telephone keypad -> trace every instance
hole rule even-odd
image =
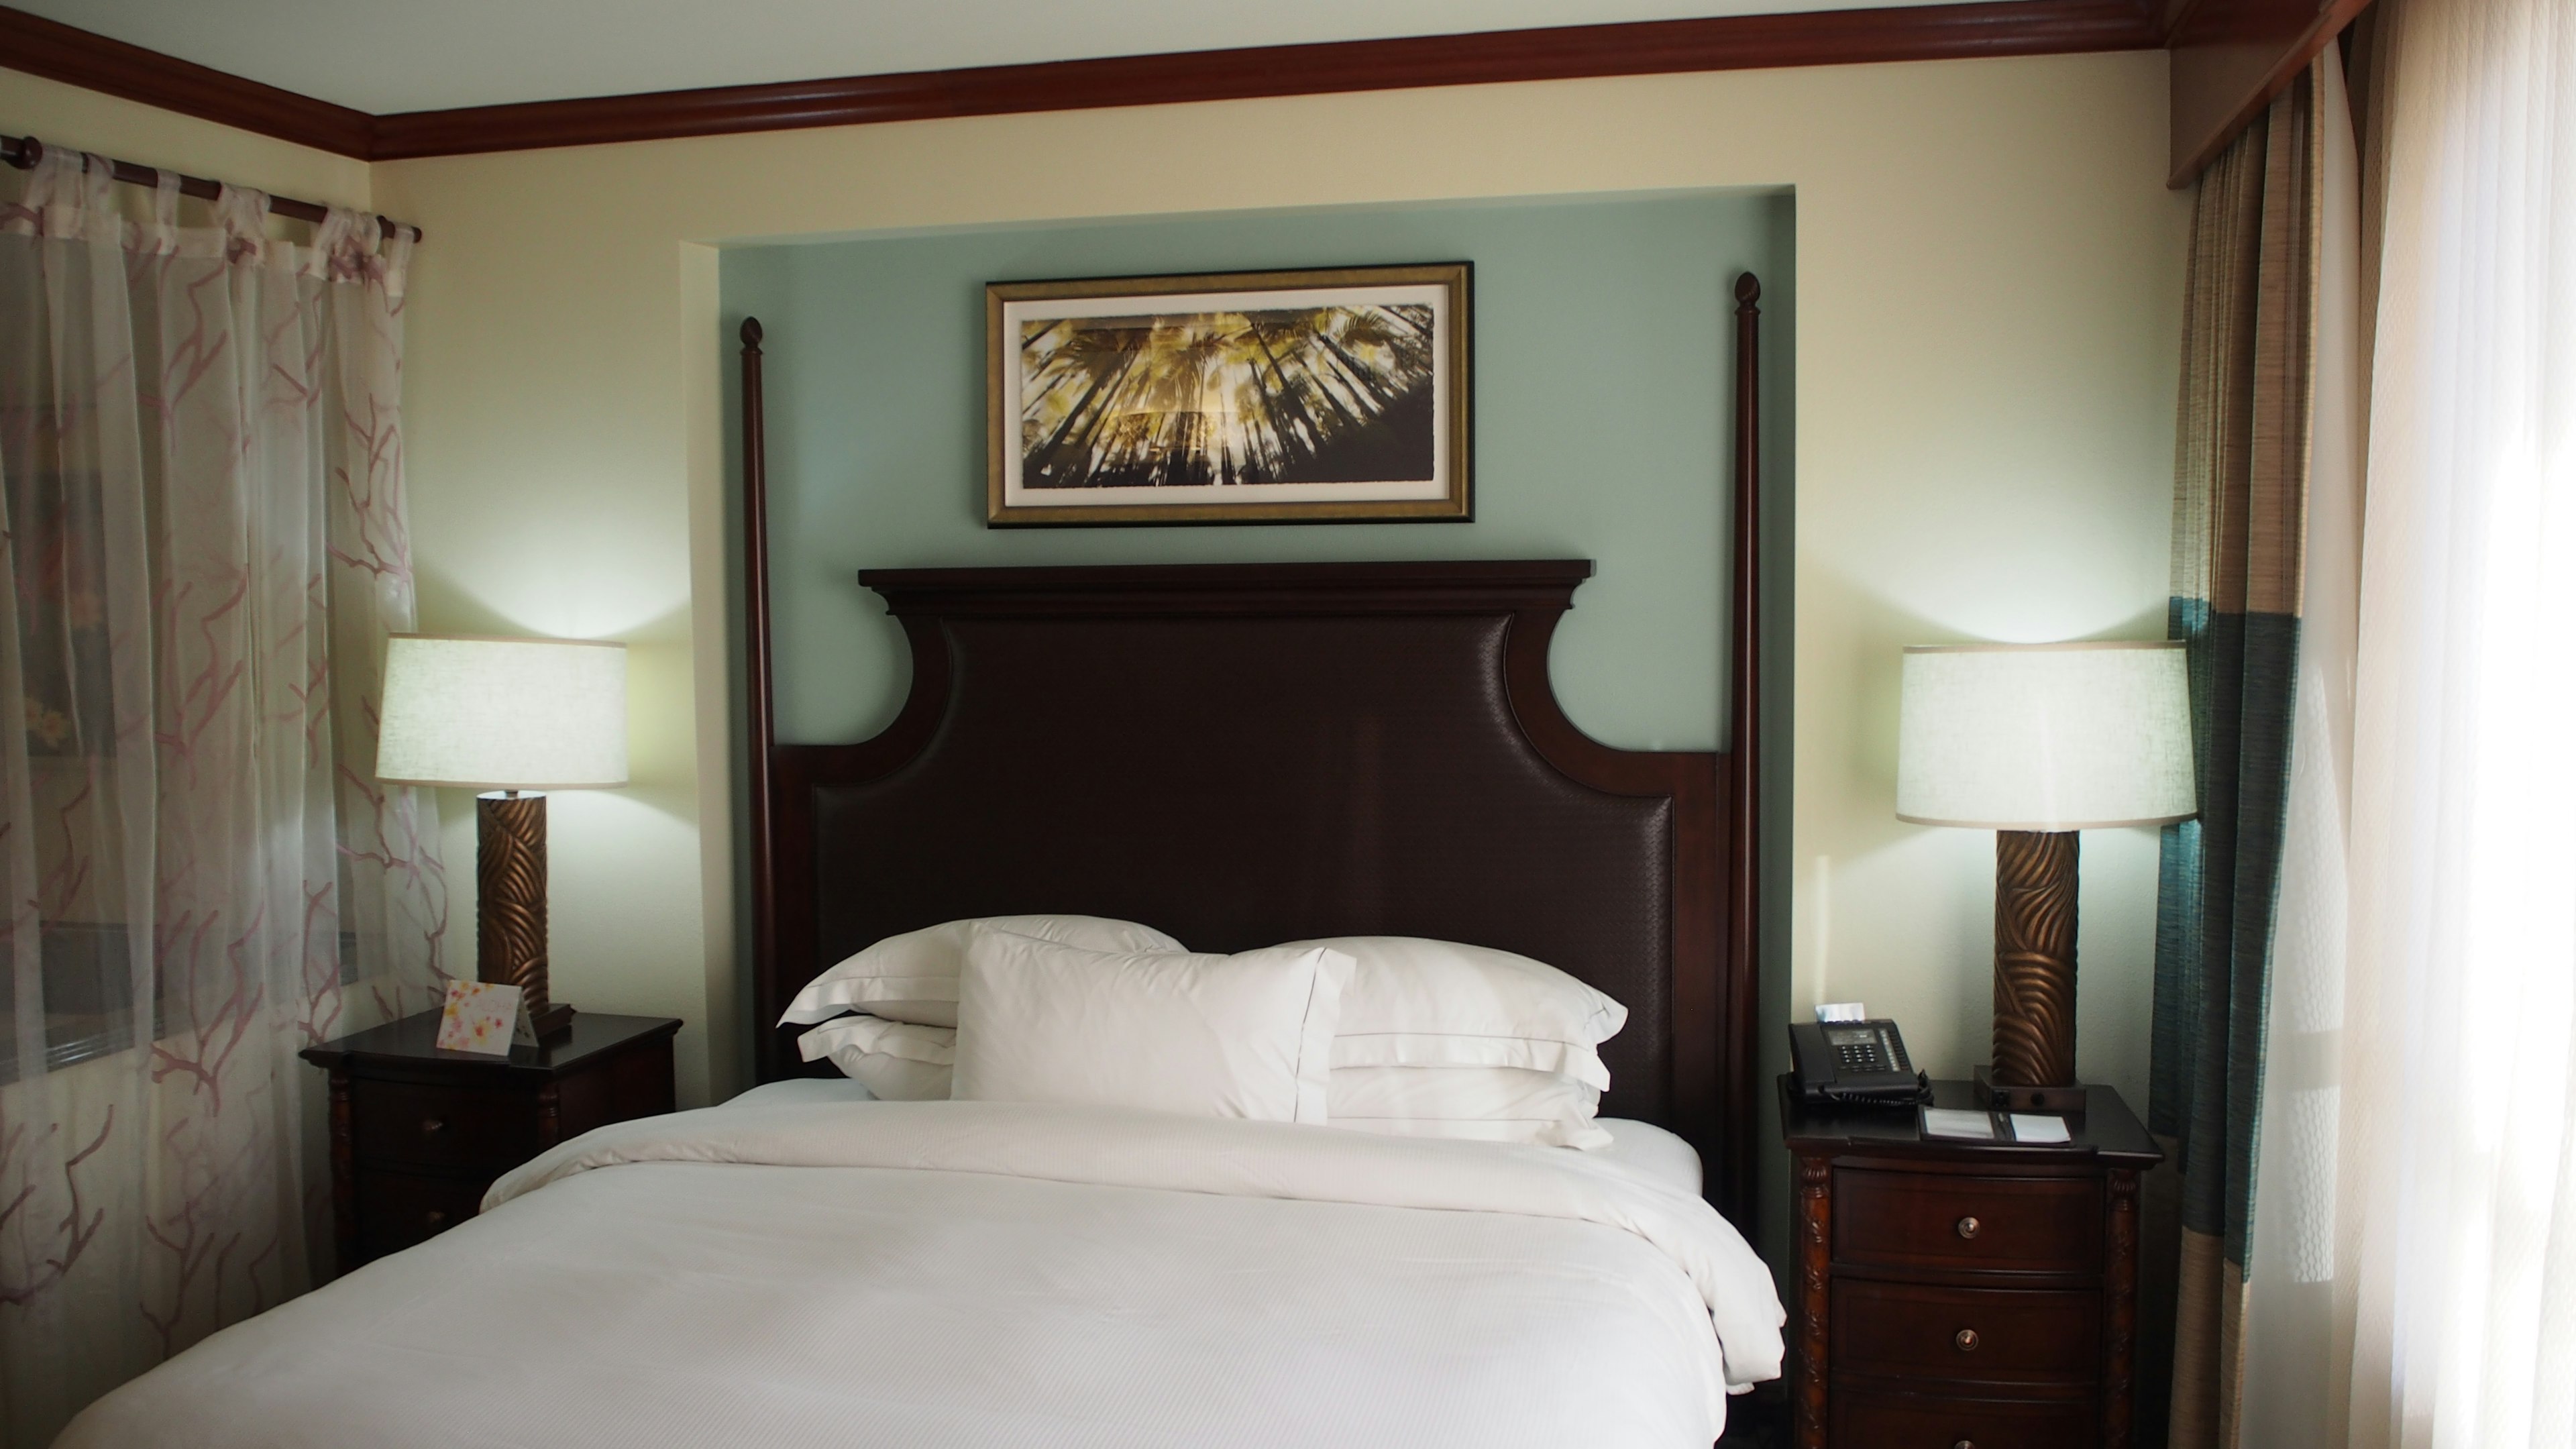
[[[1838,1065],[1844,1071],[1893,1071],[1884,1052],[1875,1042],[1861,1045],[1845,1045],[1837,1048]]]

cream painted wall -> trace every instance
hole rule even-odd
[[[990,118],[388,163],[361,180],[379,208],[428,227],[411,291],[409,384],[415,541],[430,626],[613,636],[633,647],[634,788],[557,798],[553,856],[557,994],[589,1008],[684,1015],[682,1101],[725,1096],[744,1082],[733,953],[725,668],[722,404],[732,352],[719,332],[714,248],[728,242],[1034,219],[1680,187],[1794,186],[1797,239],[1795,778],[1788,857],[1787,975],[1765,994],[1776,1007],[1852,998],[1900,1018],[1923,1065],[1956,1074],[1984,1056],[1992,856],[1987,835],[1904,826],[1892,818],[1896,649],[1909,641],[2161,634],[2172,404],[2188,200],[2163,188],[2165,60],[2139,53],[1613,79]],[[2155,864],[2151,834],[2097,831],[2086,839],[2081,1070],[2143,1100]],[[252,156],[188,123],[0,72],[0,119],[72,141],[259,179]],[[471,814],[450,803],[451,859],[468,859]]]

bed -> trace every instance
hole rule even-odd
[[[1548,639],[1591,567],[1581,560],[864,572],[912,645],[911,692],[882,735],[850,746],[779,745],[772,736],[758,324],[744,326],[751,845],[756,1088],[726,1105],[601,1128],[496,1183],[480,1217],[197,1345],[90,1408],[59,1443],[92,1446],[591,1445],[1707,1445],[1723,1428],[1728,1393],[1779,1373],[1781,1308],[1749,1232],[1754,1142],[1754,298],[1739,286],[1732,750],[1618,752],[1577,732],[1548,688]],[[1474,943],[1549,961],[1628,1006],[1628,1026],[1605,1044],[1607,1150],[1378,1137],[1339,1128],[1015,1102],[882,1102],[799,1061],[793,1030],[766,1028],[822,967],[879,938],[951,919],[1061,910],[1150,922],[1203,952],[1323,936],[1413,936]]]

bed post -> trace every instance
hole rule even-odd
[[[1733,589],[1730,616],[1730,729],[1726,763],[1728,807],[1726,960],[1722,976],[1728,995],[1724,1118],[1734,1128],[1725,1144],[1724,1174],[1737,1223],[1749,1235],[1757,1217],[1757,1133],[1749,1130],[1759,1114],[1759,954],[1760,737],[1759,410],[1758,342],[1760,282],[1748,271],[1736,279],[1734,437]]]
[[[743,511],[745,615],[747,633],[745,694],[749,763],[747,833],[751,891],[753,957],[747,968],[759,978],[774,970],[778,931],[773,869],[773,772],[775,752],[765,474],[765,419],[762,387],[763,329],[756,318],[746,318],[740,326],[743,451]],[[775,1080],[778,1036],[764,1020],[755,1024],[757,1080]]]

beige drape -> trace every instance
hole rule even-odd
[[[2151,1198],[2149,1287],[2172,1287],[2169,1442],[2185,1449],[2238,1442],[2244,1277],[2253,1203],[2275,903],[2290,769],[2312,430],[2322,167],[2318,72],[2312,68],[2200,177],[2194,213],[2177,437],[2170,633],[2189,642],[2200,791],[2198,818],[2167,830],[2162,861],[2150,1125],[2166,1142],[2172,1168]]]

